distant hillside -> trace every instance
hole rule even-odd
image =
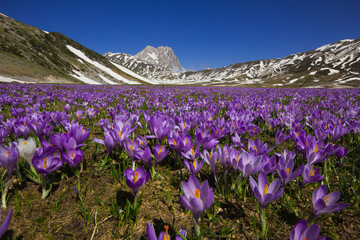
[[[65,36],[56,32],[47,32],[32,26],[24,24],[0,13],[0,75],[12,77],[20,79],[38,82],[77,83],[90,82],[93,84],[138,84],[144,82],[122,71],[103,56],[87,48]],[[84,54],[83,58],[79,57],[79,54]]]

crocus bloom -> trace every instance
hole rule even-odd
[[[200,185],[199,181],[193,173],[190,177],[188,182],[182,182],[182,188],[185,196],[180,195],[180,203],[187,209],[193,211],[193,216],[197,224],[200,216],[202,212],[209,208],[213,204],[214,196],[213,189],[209,187],[208,181],[207,180]]]
[[[276,140],[275,145],[278,145],[282,143],[283,142],[284,142],[290,138],[290,136],[289,135],[285,135],[283,131],[279,130],[278,130],[276,134]]]
[[[168,148],[167,150],[165,145],[161,146],[162,145],[158,144],[153,147],[153,154],[156,161],[158,164],[161,161],[168,155],[169,150]]]
[[[81,161],[83,158],[83,153],[81,149],[68,149],[68,151],[66,152],[61,152],[62,159],[66,162],[71,166],[75,168]]]
[[[189,151],[185,152],[181,152],[181,155],[185,158],[191,160],[192,160],[196,159],[199,155],[200,154],[199,151],[199,145],[196,149],[195,151],[193,146]]]
[[[266,153],[262,158],[262,170],[266,175],[274,172],[276,169],[278,165],[277,164],[275,155],[272,155],[272,157],[269,157]]]
[[[321,173],[320,169],[314,169],[313,170],[312,165],[308,164],[307,163],[304,167],[302,174],[303,179],[302,186],[303,186],[308,183],[317,182],[323,179],[324,175],[322,176],[321,177]]]
[[[140,151],[142,150],[137,146],[137,142],[133,140],[129,139],[125,139],[127,140],[123,142],[124,146],[124,147],[126,151],[130,157],[133,162],[134,160],[135,156],[139,150]]]
[[[233,165],[234,169],[238,169],[241,171],[244,178],[252,174],[254,174],[260,171],[262,167],[261,160],[262,159],[261,156],[257,156],[255,152],[249,152],[251,153],[245,152],[244,152],[240,154],[239,159],[236,163],[233,160]]]
[[[158,238],[156,237],[156,233],[153,225],[149,222],[148,221],[146,233],[147,233],[148,240],[169,240],[171,239],[169,233],[168,234],[169,226],[165,225],[164,227],[165,231],[163,231],[160,233]],[[182,229],[178,232],[183,236],[186,237],[187,233],[188,232],[184,229]],[[176,240],[182,240],[182,239],[178,234],[176,237]]]
[[[295,226],[291,232],[290,235],[290,240],[305,240],[303,239],[310,240],[326,240],[326,237],[318,237],[320,230],[319,226],[316,224],[314,224],[310,226],[307,225],[307,221],[305,220],[300,220]]]
[[[213,172],[215,180],[217,183],[216,171],[215,171],[217,159],[217,154],[216,150],[212,149],[210,153],[206,150],[204,150],[204,154],[201,154],[200,152],[200,157],[208,164],[209,164]]]
[[[303,171],[304,166],[302,165],[299,167],[294,171],[293,172],[294,166],[294,160],[293,158],[286,162],[281,158],[280,160],[279,158],[278,168],[278,172],[282,182],[283,182],[284,185],[301,175]]]
[[[12,216],[12,209],[10,209],[8,213],[0,227],[0,237],[5,233],[10,223]],[[0,211],[0,220],[1,218],[1,209]]]
[[[32,164],[39,173],[45,177],[46,176],[52,172],[55,171],[61,167],[63,163],[60,159],[60,156],[58,155],[57,154],[53,156],[53,155],[47,152],[44,152],[42,148],[37,148],[35,152],[35,154],[32,160]]]
[[[20,157],[24,158],[30,165],[33,157],[35,153],[36,147],[36,142],[33,137],[28,137],[27,140],[26,140],[22,138],[18,139],[18,148]]]
[[[275,180],[269,185],[268,186],[268,181],[266,176],[264,172],[260,172],[259,176],[258,177],[258,183],[256,183],[254,179],[250,175],[250,185],[253,191],[255,196],[258,200],[261,207],[264,208],[267,204],[280,198],[283,192],[284,188],[280,190],[279,190],[281,182],[280,178]]]
[[[135,197],[137,195],[139,188],[145,184],[148,180],[150,177],[150,172],[146,172],[142,166],[139,166],[135,171],[129,168],[126,169],[124,173],[124,176],[126,179],[127,186],[133,189]]]
[[[8,181],[10,178],[11,174],[13,170],[16,166],[19,156],[19,152],[17,147],[17,143],[16,142],[12,142],[9,146],[10,147],[6,147],[0,144],[0,166],[1,166],[7,169],[8,173]]]
[[[317,189],[314,190],[312,197],[312,201],[314,208],[314,216],[317,216],[324,213],[331,213],[337,211],[339,211],[349,206],[350,206],[350,204],[344,203],[335,203],[340,199],[341,193],[337,191],[327,194],[327,190],[328,190],[326,185],[323,185]]]
[[[3,141],[3,139],[7,137],[9,133],[9,131],[5,128],[2,126],[0,126],[0,145]]]
[[[152,164],[151,159],[151,151],[149,147],[144,148],[146,149],[140,149],[136,154],[136,158],[140,159],[142,161],[146,164],[151,168]]]
[[[105,130],[104,133],[104,140],[102,139],[94,138],[94,142],[101,143],[99,144],[105,145],[105,146],[107,150],[107,155],[109,155],[116,145],[116,142],[112,135],[108,132],[110,131]]]
[[[197,158],[195,158],[192,163],[186,160],[184,160],[185,165],[188,170],[191,174],[195,174],[196,175],[201,169],[204,163],[204,160],[202,160],[199,164]]]

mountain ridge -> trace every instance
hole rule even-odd
[[[287,87],[359,87],[360,75],[360,38],[356,39],[345,39],[319,47],[313,50],[289,55],[283,58],[264,59],[232,64],[224,67],[213,69],[208,68],[198,71],[186,71],[178,73],[167,72],[160,69],[153,68],[151,64],[135,60],[120,53],[107,54],[106,57],[112,61],[116,62],[123,65],[145,77],[153,79],[158,79],[164,83],[183,84],[222,85],[258,85],[278,87],[282,86]]]

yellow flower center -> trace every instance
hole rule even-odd
[[[177,143],[176,142],[173,138],[173,142],[176,147]]]
[[[47,165],[47,163],[48,159],[46,158],[45,157],[43,165],[43,169],[46,169]]]
[[[329,196],[327,194],[323,199],[325,203],[328,203],[329,199]]]
[[[27,145],[29,143],[25,142],[24,141],[24,145]]]
[[[72,151],[71,154],[70,154],[74,160],[75,156]]]
[[[193,156],[195,154],[194,151],[194,150],[192,146],[191,153]]]
[[[170,235],[168,233],[169,226],[167,225],[165,225],[164,228],[166,232],[164,236],[164,240],[169,240],[170,239]]]
[[[290,169],[288,167],[286,170],[287,175],[288,174],[289,174]]]
[[[315,173],[315,169],[314,169],[310,172],[310,176],[313,176]]]
[[[160,146],[160,148],[158,153],[159,155],[162,151],[163,146]]]
[[[264,191],[263,190],[263,195],[267,194],[269,186],[267,185],[269,184],[265,184]]]
[[[138,172],[136,171],[134,175],[134,183],[136,183],[138,179]]]
[[[314,150],[314,153],[317,153],[318,151],[319,146],[317,144]]]
[[[193,162],[194,169],[198,168],[197,167],[197,163],[195,158]]]
[[[197,189],[195,191],[195,197],[196,197],[200,199],[200,191],[201,190]]]

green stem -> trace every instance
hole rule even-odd
[[[200,233],[201,233],[199,224],[196,222],[194,218],[193,219],[194,225],[195,233],[197,237],[197,238],[201,239],[202,238],[198,238],[200,237]]]
[[[262,233],[266,240],[267,236],[267,231],[266,216],[266,210],[264,208],[260,207],[260,215],[262,227]]]
[[[45,199],[48,195],[50,192],[52,188],[52,184],[51,183],[49,189],[47,189],[47,184],[46,177],[43,176],[41,177],[42,181],[42,199]]]
[[[2,193],[2,208],[6,208],[7,207],[6,204],[6,199],[8,191],[8,189],[11,183],[12,183],[12,179],[13,178],[9,179],[6,183],[4,187],[4,189]]]

